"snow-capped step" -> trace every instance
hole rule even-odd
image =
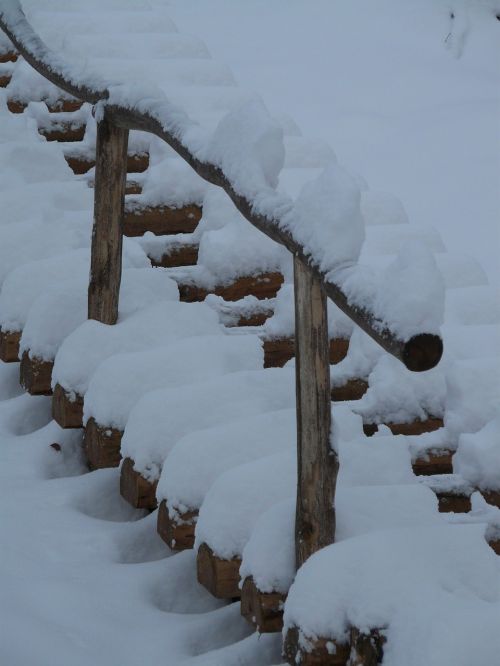
[[[282,367],[287,362],[295,356],[295,341],[293,337],[282,337],[280,338],[268,337],[263,334],[265,359],[265,367]],[[339,337],[330,339],[330,363],[333,364],[339,363],[347,355],[350,339]],[[349,400],[355,398],[345,398]]]
[[[58,425],[65,429],[81,428],[83,425],[83,398],[73,392],[65,391],[60,384],[56,383],[53,390],[52,409],[52,416]]]
[[[81,149],[77,147],[79,144],[70,144],[64,147],[64,156],[68,165],[75,175],[82,175],[86,173],[95,166],[95,158],[91,153],[89,156],[89,150],[86,145]],[[142,151],[134,152],[129,148],[127,160],[127,173],[141,173],[147,170],[149,166],[149,153]]]
[[[134,462],[131,458],[126,458],[121,462],[120,477],[120,494],[129,504],[135,508],[153,510],[157,508],[156,491],[157,481],[151,483],[138,472],[134,468]]]
[[[130,197],[126,199],[123,226],[123,234],[129,237],[141,236],[148,232],[158,236],[181,233],[186,234],[194,232],[202,216],[202,210],[196,203],[180,207],[170,207],[162,205],[152,206],[142,202],[140,197]]]
[[[3,50],[3,47],[0,53],[0,63],[16,62],[18,59],[18,54],[13,50]]]
[[[19,361],[19,347],[21,336],[21,331],[5,331],[0,328],[0,360],[5,363],[13,363]]]
[[[283,275],[277,272],[271,273],[264,273],[237,278],[234,282],[224,285],[216,285],[211,289],[201,285],[196,284],[194,280],[185,280],[180,275],[178,281],[180,300],[184,302],[200,302],[205,300],[208,294],[212,294],[220,297],[227,301],[237,301],[249,296],[253,296],[259,299],[267,299],[275,297],[284,280]],[[172,276],[177,279],[175,275]]]
[[[153,256],[149,254],[150,259],[153,266],[165,267],[170,268],[196,265],[198,260],[199,248],[199,244],[196,242],[181,242],[169,244],[165,251],[159,256]]]
[[[260,633],[271,633],[280,632],[283,627],[283,605],[286,599],[286,595],[279,592],[263,592],[259,590],[254,581],[252,576],[248,576],[243,582],[241,589],[241,615]]]
[[[239,599],[241,595],[241,591],[239,587],[239,571],[241,564],[241,558],[224,559],[216,556],[213,551],[206,543],[202,543],[198,549],[197,558],[197,579],[200,584],[212,594],[215,598],[232,600]]]
[[[84,102],[73,98],[60,96],[60,98],[52,100],[42,100],[46,105],[49,113],[70,113],[78,111],[82,108]],[[16,114],[20,114],[24,112],[31,100],[23,100],[13,97],[9,93],[7,100],[7,106],[10,112]]]
[[[79,142],[83,141],[87,124],[83,121],[75,119],[74,120],[60,119],[55,118],[40,125],[39,124],[38,131],[47,141],[66,142]]]
[[[30,357],[29,352],[26,351],[22,354],[20,366],[20,384],[26,391],[32,395],[52,395],[51,380],[53,361],[44,361],[37,358]]]

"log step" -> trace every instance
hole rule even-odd
[[[283,625],[283,606],[286,599],[286,595],[278,592],[265,593],[260,591],[255,584],[253,577],[246,577],[243,583],[241,591],[241,615],[260,633],[270,633],[281,632]]]
[[[441,449],[434,451],[430,451],[418,458],[412,462],[412,468],[415,475],[428,475],[449,474],[453,473],[453,466],[452,459],[454,452],[450,450]]]
[[[306,651],[303,643],[300,639],[298,627],[291,627],[287,632],[284,639],[283,648],[283,655],[289,665],[296,666],[299,664],[302,666],[347,666],[351,650],[350,644],[341,644],[329,639],[321,638],[317,638],[313,641],[308,641],[310,650]]]
[[[60,112],[71,113],[80,110],[83,104],[83,101],[75,99],[62,99],[62,98],[53,102],[45,101],[47,108],[50,113],[62,113]],[[10,112],[16,114],[23,113],[29,104],[29,100],[21,100],[13,98],[7,99],[7,106]]]
[[[390,428],[393,435],[400,435],[415,436],[434,431],[444,427],[443,420],[440,418],[429,417],[428,419],[415,421],[407,423],[385,423],[385,425]],[[370,436],[374,435],[377,431],[380,424],[372,423],[364,423],[363,428],[365,435]]]
[[[361,379],[350,379],[345,384],[338,386],[334,386],[331,391],[331,399],[336,402],[345,401],[351,401],[360,400],[368,390],[368,382]]]
[[[12,76],[11,74],[1,74],[0,77],[0,88],[6,88],[9,84],[11,80]]]
[[[79,155],[73,155],[70,153],[65,153],[65,159],[75,175],[82,175],[86,173],[95,166],[95,159]],[[141,153],[137,154],[129,152],[127,162],[127,173],[141,173],[147,170],[149,166],[149,154],[145,153]]]
[[[18,54],[14,51],[6,51],[2,53],[0,53],[0,63],[16,62],[18,58]]]
[[[500,538],[495,538],[497,539],[492,539],[488,540],[488,543],[495,553],[500,556]]]
[[[483,497],[487,503],[500,508],[500,490],[480,490]]]
[[[284,338],[268,339],[264,340],[264,367],[283,367],[289,360],[295,356],[295,342],[293,336]],[[341,361],[346,356],[349,346],[349,340],[342,338],[335,338],[330,341],[330,363],[335,364]]]
[[[84,446],[90,470],[95,469],[118,467],[121,460],[120,446],[123,432],[119,430],[98,425],[94,419],[90,418],[85,427],[84,442]]]
[[[21,335],[21,331],[5,332],[0,329],[0,360],[6,363],[15,362],[19,362],[19,350]]]
[[[86,123],[78,123],[67,121],[54,123],[46,127],[39,127],[38,132],[45,137],[47,141],[67,142],[79,142],[83,140],[86,128]]]
[[[147,231],[159,236],[183,233],[192,233],[197,227],[202,215],[201,207],[193,204],[178,208],[173,208],[165,206],[140,206],[127,202],[125,206],[123,233],[129,237],[143,236]]]
[[[23,388],[32,395],[52,395],[51,382],[52,370],[54,365],[54,361],[44,361],[35,357],[31,358],[28,351],[24,351],[22,355],[20,366],[20,383]]]
[[[83,428],[83,397],[76,394],[72,397],[61,385],[56,384],[53,392],[52,407],[52,418],[63,428]]]
[[[134,468],[134,461],[130,458],[125,458],[122,463],[120,474],[120,495],[135,508],[147,509],[153,511],[157,508],[156,492],[157,482],[151,483],[138,472]]]
[[[157,521],[157,531],[159,535],[172,550],[177,551],[192,549],[194,545],[196,520],[198,515],[198,511],[190,511],[180,515],[180,521],[173,521],[169,514],[166,501],[162,500],[159,506]]]
[[[156,267],[164,267],[169,268],[196,265],[198,260],[199,244],[197,243],[188,243],[174,246],[158,260],[150,257],[152,265]]]
[[[212,291],[192,284],[185,284],[179,283],[179,288],[180,300],[184,302],[195,302],[204,301],[207,295],[211,293],[221,297],[227,301],[237,301],[247,296],[252,295],[259,299],[274,298],[282,285],[284,280],[283,275],[277,272],[273,272],[252,276],[247,276],[236,279],[233,283],[223,286],[217,286]]]
[[[235,558],[228,560],[222,559],[214,555],[212,549],[205,543],[200,545],[197,556],[197,576],[198,582],[202,585],[215,597],[221,599],[239,599],[241,595],[239,587],[239,569],[241,565],[241,559]]]

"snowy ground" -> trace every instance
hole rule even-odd
[[[491,283],[500,285],[500,186],[500,22],[493,19],[494,0],[380,0],[271,0],[171,0],[171,14],[181,31],[202,35],[213,57],[229,63],[239,85],[260,92],[271,110],[290,112],[305,134],[326,138],[344,165],[362,175],[372,188],[393,193],[403,201],[411,222],[432,225],[442,233],[448,251],[471,252],[487,270]],[[457,12],[455,48],[451,38],[450,6]]]

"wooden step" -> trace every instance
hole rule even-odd
[[[16,62],[18,58],[18,54],[14,51],[5,51],[1,53],[0,54],[0,63]]]
[[[277,272],[267,273],[254,276],[247,276],[239,278],[228,285],[215,287],[212,291],[192,284],[185,284],[179,283],[179,288],[180,300],[184,302],[193,302],[204,301],[207,295],[210,293],[220,296],[227,301],[236,301],[241,299],[248,295],[252,295],[259,299],[274,298],[282,285],[284,280],[282,274]]]
[[[241,591],[241,615],[260,633],[270,633],[281,632],[283,625],[283,606],[286,599],[286,595],[278,592],[265,593],[260,591],[255,584],[253,577],[246,577],[243,583]]]
[[[383,424],[390,428],[391,432],[395,435],[400,435],[415,436],[434,431],[443,427],[443,420],[440,418],[430,417],[424,420],[418,420],[407,423],[392,423],[390,422]],[[380,424],[374,423],[364,423],[363,428],[365,435],[370,436],[376,433]]]
[[[453,466],[452,459],[454,451],[443,449],[438,449],[440,450],[428,451],[414,461],[412,463],[412,468],[415,475],[427,475],[450,474],[453,472]]]
[[[38,132],[45,137],[47,141],[68,142],[79,142],[83,140],[86,128],[86,123],[78,123],[69,121],[55,122],[46,127],[39,127]]]
[[[167,501],[163,500],[160,502],[157,519],[157,531],[160,536],[172,550],[177,551],[192,549],[194,545],[196,520],[198,515],[198,510],[182,513],[177,521],[172,520],[169,514],[166,502]]]
[[[11,74],[0,74],[0,88],[6,88],[9,84],[11,80],[12,76]]]
[[[332,400],[336,402],[345,401],[352,401],[361,399],[368,389],[368,382],[361,379],[351,379],[339,386],[334,386],[331,390],[331,394]]]
[[[68,164],[76,176],[77,175],[82,175],[86,173],[95,166],[95,159],[67,152],[64,156]],[[147,170],[149,163],[149,153],[141,153],[137,154],[129,152],[127,162],[127,173],[141,173]]]
[[[161,205],[155,206],[145,206],[139,205],[135,202],[126,202],[125,208],[123,232],[125,236],[132,237],[143,236],[147,231],[159,236],[183,233],[192,233],[197,227],[202,215],[201,207],[193,204],[177,208],[173,208]]]
[[[264,339],[264,367],[283,367],[289,360],[295,356],[295,343],[293,337],[284,337],[286,338]],[[349,346],[349,340],[342,338],[335,338],[330,341],[330,363],[335,364],[341,361],[346,356]]]
[[[500,490],[481,490],[480,491],[483,497],[487,503],[500,508]]]
[[[226,560],[215,556],[212,550],[206,543],[202,543],[199,548],[197,556],[197,576],[198,582],[206,588],[214,597],[222,599],[239,599],[241,595],[239,587],[239,569],[241,565],[241,559],[237,558]]]
[[[152,511],[157,508],[156,492],[157,482],[151,483],[138,472],[134,468],[134,461],[130,458],[125,458],[122,463],[120,474],[120,494],[126,501],[136,508],[147,509]]]
[[[123,432],[109,427],[105,427],[98,425],[94,419],[90,418],[85,427],[84,442],[84,446],[88,462],[90,469],[96,469],[118,467],[121,460],[120,446]]]
[[[500,537],[498,538],[489,539],[488,542],[489,546],[493,549],[496,554],[500,556]]]
[[[198,260],[199,244],[197,243],[187,243],[183,244],[175,245],[158,260],[151,257],[150,256],[151,264],[156,267],[165,267],[169,268],[196,265]]]
[[[52,370],[54,365],[54,361],[44,361],[35,357],[29,357],[29,351],[24,351],[22,355],[20,366],[20,383],[23,388],[32,395],[52,395],[51,382]]]
[[[69,394],[60,384],[56,384],[53,392],[52,407],[52,418],[63,428],[83,428],[83,398],[77,394]]]
[[[15,362],[19,362],[19,349],[22,332],[18,331],[9,332],[0,330],[0,360],[6,363]]]
[[[253,327],[262,326],[268,318],[274,314],[274,299],[254,299],[250,304],[243,299],[239,301],[227,301],[219,302],[213,306],[218,313],[221,321],[227,328],[244,327]]]
[[[438,499],[439,512],[467,513],[471,511],[471,499],[470,494],[462,494],[447,492],[441,492],[435,492]]]
[[[75,99],[66,99],[62,98],[53,102],[45,101],[47,108],[50,113],[57,113],[64,112],[69,113],[77,111],[82,107],[83,101]],[[12,98],[7,100],[7,106],[10,112],[15,114],[19,114],[24,112],[28,105],[29,101]]]
[[[289,628],[284,638],[283,649],[283,655],[289,665],[296,666],[298,665],[303,666],[347,666],[351,650],[350,644],[341,644],[331,639],[317,638],[313,641],[308,641],[308,652],[304,646],[304,641],[300,640],[300,635],[297,627]]]

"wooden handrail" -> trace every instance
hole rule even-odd
[[[407,340],[402,339],[386,325],[382,319],[366,308],[351,302],[341,286],[329,280],[316,264],[313,257],[307,256],[302,245],[284,227],[281,220],[256,213],[252,201],[237,191],[223,170],[209,161],[203,161],[195,156],[174,128],[166,128],[154,108],[144,111],[110,102],[105,105],[107,121],[122,129],[147,131],[161,138],[205,180],[224,189],[242,215],[252,224],[270,238],[284,246],[297,258],[308,266],[314,278],[320,282],[329,298],[352,320],[384,349],[404,363],[407,368],[413,371],[424,371],[433,368],[441,359],[443,348],[440,336],[428,333],[417,334]],[[35,32],[25,17],[18,0],[6,0],[7,8],[0,9],[0,26],[26,61],[44,77],[69,94],[91,104],[112,99],[112,95],[106,87],[96,88],[86,75],[79,76],[78,72],[50,50]],[[169,103],[159,97],[158,103],[163,110],[171,108]]]

